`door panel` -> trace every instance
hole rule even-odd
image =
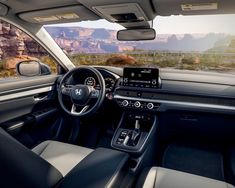
[[[59,107],[57,99],[57,94],[56,85],[59,77],[58,74],[65,72],[54,58],[41,46],[28,35],[15,26],[0,19],[0,24],[4,25],[0,29],[0,37],[5,37],[7,44],[0,47],[1,54],[0,57],[0,127],[2,127],[26,146],[31,147],[45,140],[52,139],[61,140],[66,131],[61,127],[70,127],[65,125],[64,116]],[[24,70],[28,73],[28,77],[23,77],[22,74],[17,73],[19,63],[21,63],[25,61],[25,65],[29,65],[33,62],[37,62],[38,66],[34,67],[30,66],[24,66]],[[48,70],[46,74],[42,74],[46,66]],[[29,74],[31,70],[34,74]],[[40,72],[37,68],[41,68]]]
[[[33,108],[39,103],[47,101],[54,100],[55,94],[55,89],[54,91],[56,81],[58,76],[44,76],[39,78],[23,79],[11,81],[10,82],[6,81],[0,84],[0,119],[0,123],[25,115],[32,112]]]
[[[63,124],[63,118],[58,109],[57,92],[56,87],[58,76],[56,75],[51,75],[49,76],[45,76],[21,79],[17,79],[13,81],[0,81],[0,126],[4,128],[8,132],[15,137],[21,142],[25,145],[31,148],[35,145],[45,140],[52,139],[56,139],[60,136]]]

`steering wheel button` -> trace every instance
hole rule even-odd
[[[94,97],[98,97],[99,95],[99,90],[94,90],[91,92],[91,96]]]
[[[67,95],[71,94],[70,93],[70,89],[68,88],[63,88],[62,90],[62,94]]]

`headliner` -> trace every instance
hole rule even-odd
[[[55,8],[60,7],[73,5],[77,5],[79,4],[77,0],[0,0],[0,2],[1,2],[9,7],[10,7],[11,11],[15,13],[19,13],[24,12],[33,11],[37,10]]]
[[[187,3],[198,4],[199,2],[198,0],[150,0],[145,3],[150,3],[154,6],[148,6],[150,7],[147,11],[145,8],[145,12],[152,12],[154,16],[151,19],[156,15],[164,16],[177,15],[189,15],[224,14],[235,14],[235,0],[200,0],[200,4],[201,3],[209,3],[218,2],[218,10],[214,10],[192,11],[182,11],[181,6],[182,4]],[[30,13],[35,11],[36,11],[39,16],[41,10],[46,10],[50,11],[50,9],[61,7],[72,7],[75,5],[79,5],[82,7],[84,6],[76,0],[0,0],[1,3],[7,5],[9,8],[9,13],[16,15],[25,14],[29,13],[27,16],[32,17]],[[117,0],[95,0],[92,2],[94,6],[97,3],[103,3],[116,4],[122,2],[138,2],[141,0],[121,0],[123,1]],[[95,14],[90,11],[90,16],[95,19],[101,19]],[[79,21],[86,20],[86,17],[82,17]],[[87,8],[83,7],[85,8],[82,10],[87,11]],[[45,12],[42,11],[42,17]],[[78,10],[82,13],[84,12],[80,10]],[[30,22],[29,20],[25,19],[26,21]]]

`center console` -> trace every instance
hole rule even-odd
[[[119,124],[118,128],[117,128],[112,140],[111,145],[113,148],[131,153],[140,154],[144,151],[150,139],[153,135],[155,131],[157,124],[157,119],[155,115],[151,115],[134,113],[124,113]]]
[[[161,81],[159,75],[159,70],[155,68],[124,68],[123,78],[119,80],[119,87],[116,87],[114,94],[114,98],[118,105],[122,108],[124,112],[118,127],[113,137],[111,144],[113,148],[128,152],[130,153],[139,154],[143,153],[150,140],[154,133],[157,126],[157,118],[154,112],[156,112],[160,106],[160,104],[156,102],[147,100],[148,98],[146,94],[150,94],[156,92],[161,86]]]
[[[112,148],[129,153],[130,156],[128,164],[129,164],[129,171],[134,174],[138,174],[139,171],[145,166],[151,165],[151,161],[155,158],[154,153],[156,145],[155,142],[158,124],[157,112],[158,112],[161,105],[158,100],[153,100],[153,96],[161,89],[161,80],[159,76],[159,70],[155,68],[124,68],[123,77],[118,80],[117,84],[113,93],[113,97],[118,106],[122,109],[123,113],[121,119],[117,128],[113,136],[111,143]]]

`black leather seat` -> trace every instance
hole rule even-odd
[[[0,128],[0,187],[19,187],[42,188],[53,187],[75,166],[89,154],[94,150],[86,148],[54,141],[47,141],[42,143],[33,149],[33,152],[24,146]]]

